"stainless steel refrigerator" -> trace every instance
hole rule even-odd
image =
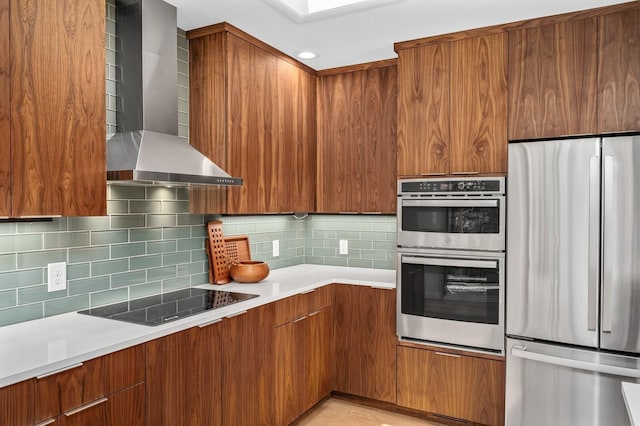
[[[506,318],[507,350],[506,426],[545,425],[549,426],[630,425],[621,391],[621,381],[640,382],[640,136],[609,137],[511,143],[508,150],[509,164],[507,182],[507,245]]]

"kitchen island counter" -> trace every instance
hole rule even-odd
[[[374,286],[386,288],[395,288],[396,275],[394,270],[355,268],[305,264],[273,270],[265,281],[254,284],[201,285],[196,287],[255,294],[259,297],[154,327],[84,315],[73,312],[11,325],[0,327],[0,388],[34,377],[62,369],[104,355],[196,326],[208,323],[258,306],[334,283]]]

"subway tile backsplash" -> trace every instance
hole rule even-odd
[[[370,215],[312,215],[300,220],[288,215],[240,216],[214,216],[192,215],[188,212],[188,191],[184,189],[109,185],[106,217],[65,217],[39,222],[0,223],[0,326],[87,308],[151,295],[208,282],[208,263],[204,247],[206,233],[205,222],[217,217],[224,221],[223,231],[225,235],[248,235],[253,259],[267,261],[271,269],[305,263],[388,269],[395,268],[395,217]],[[115,0],[107,0],[106,70],[107,86],[107,135],[115,132],[118,102],[115,84],[119,74],[115,61]],[[178,30],[179,135],[188,140],[188,44],[183,31]],[[47,292],[47,263],[67,262],[67,290]],[[339,239],[349,240],[349,254],[339,255]],[[272,242],[275,238],[280,241],[280,257],[272,258]]]

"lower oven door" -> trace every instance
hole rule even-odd
[[[406,252],[399,250],[397,266],[398,281],[397,316],[397,332],[400,337],[502,352],[504,348],[504,255],[500,253],[489,253],[473,254],[465,252],[412,251]]]

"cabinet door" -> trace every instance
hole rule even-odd
[[[273,303],[252,309],[242,314],[224,320],[222,330],[223,359],[222,368],[222,409],[224,425],[273,425],[275,420],[274,381],[274,332],[275,312]]]
[[[309,212],[315,209],[316,137],[315,76],[304,70],[282,59],[277,60],[277,98],[278,104],[277,115],[278,127],[274,150],[274,162],[271,171],[277,178],[274,197],[273,211],[282,212]]]
[[[353,285],[336,285],[334,292],[334,328],[333,332],[334,360],[333,378],[334,390],[384,401],[395,403],[396,399],[396,348],[397,338],[395,332],[395,289],[382,289]]]
[[[33,399],[34,387],[34,380],[28,380],[6,387],[0,388],[0,425],[26,426],[30,426],[34,424],[34,403]]]
[[[363,73],[349,72],[320,78],[318,84],[318,121],[319,125],[318,146],[318,187],[317,212],[360,212],[363,200],[363,156],[363,116],[362,111]]]
[[[449,172],[449,106],[450,52],[449,43],[438,44],[400,51],[398,57],[398,112],[397,153],[397,176],[444,175]]]
[[[332,391],[331,378],[331,368],[332,356],[331,345],[333,322],[332,307],[325,307],[323,309],[310,313],[304,327],[304,335],[307,335],[306,341],[307,347],[304,365],[302,369],[303,379],[302,383],[307,387],[302,394],[305,397],[302,405],[302,412],[306,411],[325,397]]]
[[[9,0],[0,0],[0,216],[9,216],[11,211],[10,196],[11,172],[11,143],[10,112],[10,69],[11,65],[10,52]]]
[[[107,419],[106,425],[111,426],[145,426],[145,383],[140,383],[134,386],[110,395],[106,405]],[[215,424],[214,419],[205,424]],[[214,400],[209,402],[215,404]],[[98,424],[93,422],[92,426]]]
[[[596,95],[597,51],[597,17],[512,31],[508,33],[509,116],[508,140],[544,138],[581,134],[592,134],[596,132]]]
[[[146,410],[147,426],[159,425],[221,425],[221,388],[220,384],[221,368],[220,323],[203,328],[196,327],[146,343]]]
[[[274,340],[275,354],[275,411],[276,425],[288,425],[294,421],[302,412],[301,403],[301,396],[299,392],[300,382],[299,372],[297,368],[297,360],[304,351],[304,344],[296,340],[296,334],[295,330],[296,326],[293,322],[289,322],[276,328]],[[304,320],[305,316],[300,318]]]
[[[484,36],[460,40],[451,43],[451,104],[450,127],[451,136],[450,157],[450,174],[506,173],[507,127],[506,37],[502,34]]]
[[[11,47],[12,59],[11,94],[11,170],[12,216],[41,215],[85,216],[106,214],[105,60],[104,46],[105,28],[105,0],[56,0],[40,1],[16,0],[11,4]]]
[[[108,398],[104,397],[89,403],[76,409],[68,411],[58,417],[58,421],[54,424],[58,424],[62,426],[82,426],[105,425],[111,426],[107,420],[107,406],[109,402]]]
[[[398,405],[423,411],[489,425],[504,425],[504,397],[505,377],[504,362],[440,352],[398,346]]]
[[[104,380],[104,357],[88,361],[77,367],[57,373],[38,377],[35,382],[35,391],[34,395],[35,405],[35,421],[39,422],[56,416],[64,412],[75,409],[91,402],[98,400],[106,395]]]
[[[640,130],[640,8],[633,10],[599,17],[599,40],[598,123],[598,132],[602,133]]]

